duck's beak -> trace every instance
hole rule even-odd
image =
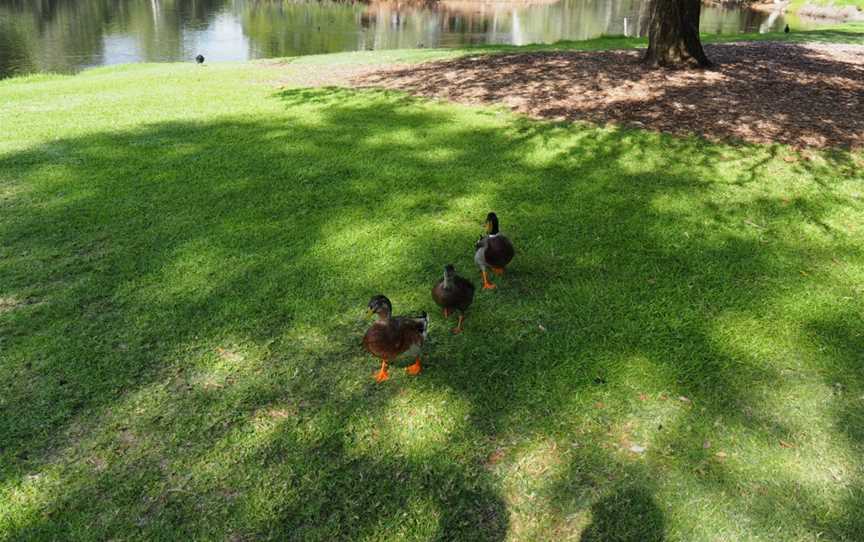
[[[370,308],[368,308],[366,312],[366,316],[367,318],[371,317],[374,313],[374,311]]]
[[[492,226],[490,222],[488,222],[488,221],[484,223],[484,226],[486,233],[490,233],[491,231]]]

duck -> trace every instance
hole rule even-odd
[[[444,268],[443,278],[436,283],[431,292],[432,298],[443,310],[444,319],[449,318],[451,311],[459,310],[459,317],[457,327],[451,330],[453,334],[460,334],[463,330],[465,312],[473,301],[475,287],[470,281],[456,274],[455,267],[451,264],[447,264]]]
[[[392,316],[392,304],[386,296],[380,294],[372,297],[367,307],[369,316],[375,314],[377,318],[365,333],[362,343],[364,348],[374,356],[381,359],[381,366],[375,377],[376,382],[380,383],[385,381],[389,378],[388,369],[388,363],[393,361],[398,357],[404,354],[415,357],[414,363],[406,368],[406,372],[410,375],[419,375],[422,369],[420,355],[428,334],[429,320],[427,313],[423,312],[418,316]]]
[[[482,236],[476,243],[474,260],[480,269],[483,283],[483,289],[493,289],[497,287],[488,280],[487,269],[499,276],[503,275],[506,267],[513,259],[515,252],[512,242],[499,231],[499,222],[496,213],[490,212],[487,216],[485,223],[486,234]]]
[[[787,24],[786,24],[784,29],[784,33],[787,34],[789,34],[791,30],[789,25]]]
[[[202,64],[205,62],[205,58],[202,54],[198,54],[195,58],[197,64]]]

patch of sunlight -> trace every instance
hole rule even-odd
[[[171,306],[178,304],[180,299],[184,302],[205,301],[223,284],[231,282],[234,278],[244,273],[243,265],[237,261],[233,261],[230,253],[215,249],[207,238],[183,244],[175,250],[171,260],[165,263],[157,273],[143,276],[136,280],[130,281],[122,287],[121,293],[132,299],[137,299],[145,306],[155,303]]]
[[[857,478],[857,455],[854,445],[849,443],[844,430],[834,421],[842,400],[832,382],[826,382],[818,361],[827,355],[808,343],[794,324],[769,327],[750,315],[726,314],[715,319],[712,341],[729,351],[731,345],[742,345],[729,354],[745,367],[766,372],[770,377],[750,381],[747,390],[748,403],[742,415],[749,423],[730,428],[717,450],[724,453],[723,458],[714,454],[706,471],[721,469],[724,476],[737,480],[742,498],[777,500],[788,499],[791,492],[806,492],[825,506],[842,502]],[[749,509],[729,502],[729,508]],[[730,484],[718,484],[718,492]]]
[[[190,405],[196,405],[198,390],[213,391],[216,399],[224,397],[224,388],[250,381],[259,367],[264,346],[257,347],[250,341],[237,340],[204,354],[202,360],[190,359],[188,365],[201,365],[197,370],[174,371],[157,381],[128,393],[100,411],[69,423],[63,433],[58,435],[56,448],[37,469],[18,478],[11,477],[0,483],[0,524],[14,520],[16,526],[38,518],[54,509],[66,498],[97,480],[162,462],[167,465],[174,452],[168,451],[184,440],[183,425],[199,418],[204,424],[219,414],[217,406],[208,411],[189,410]],[[283,423],[294,420],[296,407],[289,404],[271,404],[256,410],[238,430],[249,434],[250,442],[264,442]],[[244,447],[235,447],[230,431],[227,437],[221,439],[212,447],[227,456],[238,455]],[[6,518],[9,509],[15,516]]]
[[[122,405],[113,407],[109,414],[97,416],[92,422],[85,424],[74,423],[57,439],[64,443],[38,469],[18,478],[11,478],[0,485],[0,526],[11,522],[15,528],[24,531],[28,523],[39,521],[91,476],[96,476],[106,465],[103,455],[113,453],[104,451],[110,448],[120,449],[127,454],[140,444],[133,428],[116,433],[116,418],[129,417],[129,399]],[[139,457],[136,453],[129,457]]]
[[[332,351],[335,349],[331,339],[321,326],[302,322],[296,322],[286,333],[285,338],[290,341],[297,348],[302,356],[306,357],[316,353]],[[365,314],[358,308],[355,320]],[[344,316],[350,319],[350,316]]]
[[[0,296],[0,314],[7,313],[25,306],[28,304],[27,300],[21,299],[15,296]]]
[[[570,125],[566,126],[551,124],[536,124],[526,125],[522,124],[523,118],[512,120],[509,126],[516,127],[514,137],[519,140],[520,148],[519,161],[526,166],[534,168],[540,168],[558,165],[562,162],[574,159],[578,162],[584,160],[586,152],[590,153],[590,140],[592,136],[591,131]]]
[[[68,160],[63,160],[45,165],[40,165],[34,168],[37,172],[32,175],[40,181],[37,189],[32,191],[35,197],[27,203],[34,209],[43,209],[47,211],[65,212],[69,208],[79,205],[86,208],[91,200],[98,200],[98,192],[92,188],[79,184],[70,185],[69,178],[76,176],[71,174],[68,165]]]
[[[857,468],[855,463],[856,453],[847,443],[842,430],[834,424],[835,389],[815,376],[809,377],[799,375],[772,383],[770,392],[762,394],[762,408],[772,416],[785,430],[784,434],[767,440],[763,438],[753,438],[742,451],[742,461],[747,462],[760,460],[778,475],[783,475],[800,483],[824,486],[827,492],[838,498],[847,492]],[[766,454],[771,456],[771,461],[765,461]]]
[[[720,351],[727,351],[737,345],[738,352],[728,352],[735,355],[743,362],[765,364],[770,364],[780,359],[787,363],[788,349],[790,344],[794,344],[794,333],[790,323],[782,321],[774,321],[772,326],[764,326],[764,315],[732,310],[714,316],[709,335],[711,340]]]
[[[455,162],[457,162],[461,153],[454,148],[442,147],[428,148],[423,148],[422,153],[417,154],[417,158],[421,158],[431,166],[436,166],[448,167]]]
[[[622,462],[634,462],[671,457],[675,453],[668,441],[667,428],[673,428],[679,425],[689,409],[689,404],[673,398],[665,400],[647,400],[643,409],[624,419],[611,423],[605,434],[605,442],[600,445],[614,451]]]
[[[196,457],[188,467],[189,479],[197,486],[220,485],[239,475],[246,479],[242,484],[255,485],[254,481],[261,473],[252,469],[237,470],[241,465],[257,464],[275,448],[279,449],[279,462],[272,468],[283,469],[283,479],[286,473],[293,473],[293,465],[301,465],[308,460],[309,449],[316,447],[334,425],[340,423],[339,414],[326,408],[307,415],[296,403],[287,400],[261,406],[247,416],[210,445],[206,452]]]
[[[402,506],[386,511],[371,532],[359,539],[364,541],[397,540],[433,540],[440,539],[442,512],[433,500],[420,494],[412,494],[406,503]]]
[[[473,227],[480,228],[485,217],[482,213],[482,209],[488,209],[491,204],[490,198],[486,194],[480,193],[471,193],[450,198],[448,202],[451,209],[456,216],[460,216],[465,221]],[[479,210],[481,216],[474,218]]]
[[[538,437],[508,452],[512,459],[501,465],[501,471],[503,494],[509,513],[508,540],[522,540],[528,538],[555,520],[551,512],[555,507],[550,505],[553,498],[549,491],[550,486],[565,477],[570,462],[566,456],[569,452],[568,448],[549,437]],[[574,515],[573,520],[577,523],[582,523],[582,518]]]
[[[76,96],[70,93],[66,93],[51,100],[47,100],[41,93],[34,93],[26,97],[15,101],[15,111],[19,113],[36,113],[40,115],[47,113],[57,112],[68,113],[77,108],[86,108],[91,107],[93,103],[92,96],[87,94],[83,94]]]
[[[422,198],[418,198],[414,204],[418,207],[427,204],[430,210],[423,218],[423,226],[428,227],[421,233],[425,237],[435,239],[440,235],[451,233],[455,231],[463,231],[468,238],[477,237],[482,229],[482,222],[491,206],[488,198],[482,193],[473,193],[469,195],[462,195],[448,194],[445,202],[438,202],[430,203]]]
[[[221,346],[218,350],[218,356],[222,359],[205,369],[201,369],[194,371],[187,375],[186,380],[187,385],[192,389],[198,389],[207,392],[212,392],[220,390],[232,384],[236,378],[237,368],[236,364],[243,361],[243,356],[230,350],[222,349]],[[231,362],[226,360],[230,358]]]
[[[275,403],[258,408],[218,440],[212,443],[207,452],[198,458],[189,468],[190,478],[197,481],[225,479],[229,477],[234,469],[268,447],[283,429],[293,425],[298,413],[296,405]],[[314,421],[309,421],[305,424],[314,424]]]
[[[659,193],[653,197],[650,204],[652,209],[658,213],[667,214],[673,214],[677,216],[688,217],[699,217],[704,219],[706,215],[705,207],[701,203],[704,197],[699,197],[698,193],[690,195],[681,194],[679,190],[667,193]]]
[[[688,533],[693,540],[743,540],[749,537],[751,520],[745,512],[746,507],[741,506],[740,495],[727,491],[723,484],[714,484],[698,479],[696,474],[690,471],[664,470],[655,495],[658,501],[665,503],[664,510],[668,524],[673,524],[679,532]]]
[[[418,258],[415,252],[426,248],[418,248],[417,238],[434,239],[434,233],[442,228],[430,219],[415,223],[407,232],[404,222],[380,220],[388,214],[388,209],[421,208],[425,203],[423,196],[406,196],[391,198],[375,216],[370,215],[362,216],[343,214],[337,222],[331,223],[326,227],[327,237],[311,249],[307,255],[312,259],[323,260],[327,267],[335,271],[344,270],[341,280],[343,285],[354,285],[367,289],[369,277],[379,277],[383,274],[404,273],[411,269]],[[448,213],[443,212],[431,212],[426,216],[433,217]],[[403,262],[404,267],[394,267],[393,261]],[[358,245],[368,247],[363,251],[355,250]],[[400,309],[394,306],[398,314]]]
[[[324,260],[329,268],[353,269],[353,272],[344,274],[341,280],[361,282],[363,277],[357,277],[356,269],[361,269],[367,274],[382,272],[392,267],[393,254],[401,252],[405,247],[405,237],[391,234],[392,224],[373,221],[372,218],[351,220],[347,217],[350,223],[337,225],[332,223],[326,227],[327,237],[309,250],[308,256],[315,259]],[[368,247],[363,251],[354,250],[358,246]]]
[[[445,390],[426,390],[410,388],[404,388],[381,409],[358,413],[346,422],[346,449],[357,455],[374,455],[385,449],[411,457],[420,458],[438,453],[444,449],[453,436],[470,416],[470,403]]]
[[[31,194],[34,190],[33,184],[25,181],[19,178],[11,178],[7,176],[0,175],[0,202],[4,205],[10,204],[14,202],[23,200],[25,196]],[[2,159],[2,151],[0,151],[0,159]]]
[[[796,539],[809,531],[811,519],[834,507],[841,507],[849,493],[849,484],[839,484],[834,480],[820,481],[806,473],[807,469],[820,469],[826,465],[800,460],[798,448],[786,448],[773,441],[767,442],[756,435],[730,438],[727,456],[714,455],[698,463],[683,461],[664,465],[658,495],[667,506],[667,518],[683,532],[693,533],[693,539],[714,539],[723,534],[721,538],[733,540],[749,538],[753,532],[769,528],[771,523],[783,526],[785,539]],[[829,468],[836,476],[841,474],[839,468]]]
[[[406,146],[421,147],[427,143],[426,133],[413,127],[406,127],[404,128],[392,128],[382,133],[365,138],[364,143],[373,146],[390,149],[394,147]],[[426,155],[424,150],[424,160]]]
[[[36,473],[27,474],[22,478],[10,478],[0,485],[0,525],[5,523],[26,521],[26,517],[36,515],[39,510],[44,510],[57,496],[62,487],[62,478],[63,470],[56,465]],[[18,511],[13,516],[12,511]]]

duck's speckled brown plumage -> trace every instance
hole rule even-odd
[[[432,289],[431,293],[434,301],[443,308],[444,318],[448,318],[451,312],[459,311],[459,318],[457,327],[451,330],[455,335],[462,332],[466,311],[473,301],[475,289],[471,282],[457,274],[452,264],[447,264],[444,269],[444,276]]]
[[[432,292],[433,299],[440,307],[450,310],[458,310],[462,312],[466,311],[473,301],[475,287],[470,281],[458,275],[454,275],[451,280],[449,286],[446,286],[443,278],[433,287]]]
[[[367,331],[363,339],[363,346],[370,354],[383,359],[392,360],[401,355],[408,352],[413,354],[418,353],[425,340],[428,327],[428,317],[424,314],[418,317],[389,317],[385,319],[380,319],[373,323]]]
[[[381,368],[374,378],[378,383],[385,381],[389,378],[387,368],[389,363],[399,356],[406,353],[416,356],[414,364],[406,368],[406,372],[411,375],[418,375],[422,370],[420,358],[421,349],[426,338],[429,322],[428,315],[424,311],[420,316],[414,317],[408,316],[392,317],[392,306],[388,298],[382,295],[376,295],[369,301],[368,308],[371,313],[377,314],[378,318],[367,331],[362,342],[364,348],[369,352],[382,360]]]

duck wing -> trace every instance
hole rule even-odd
[[[442,307],[450,307],[450,295],[452,288],[447,290],[444,286],[444,282],[442,278],[433,288],[431,292],[432,297],[436,304]]]
[[[475,289],[474,285],[468,280],[458,275],[454,277],[454,287],[452,290],[452,305],[463,311],[469,307],[473,301]]]
[[[491,236],[486,239],[486,247],[484,253],[485,260],[490,266],[503,268],[512,260],[515,254],[515,250],[510,240],[499,234],[500,235]]]
[[[398,325],[396,325],[396,321],[392,319],[385,323],[377,322],[370,326],[363,338],[363,347],[370,353],[379,357],[394,358],[399,354],[404,351]]]
[[[404,344],[406,350],[412,346],[419,345],[425,341],[428,332],[429,320],[427,313],[423,312],[420,316],[402,316],[394,318],[394,322],[398,329],[398,332]]]
[[[428,316],[425,312],[418,316],[401,316],[393,318],[386,322],[376,322],[368,329],[363,339],[363,345],[366,350],[375,356],[393,359],[410,349],[422,346],[426,338],[429,324]]]

